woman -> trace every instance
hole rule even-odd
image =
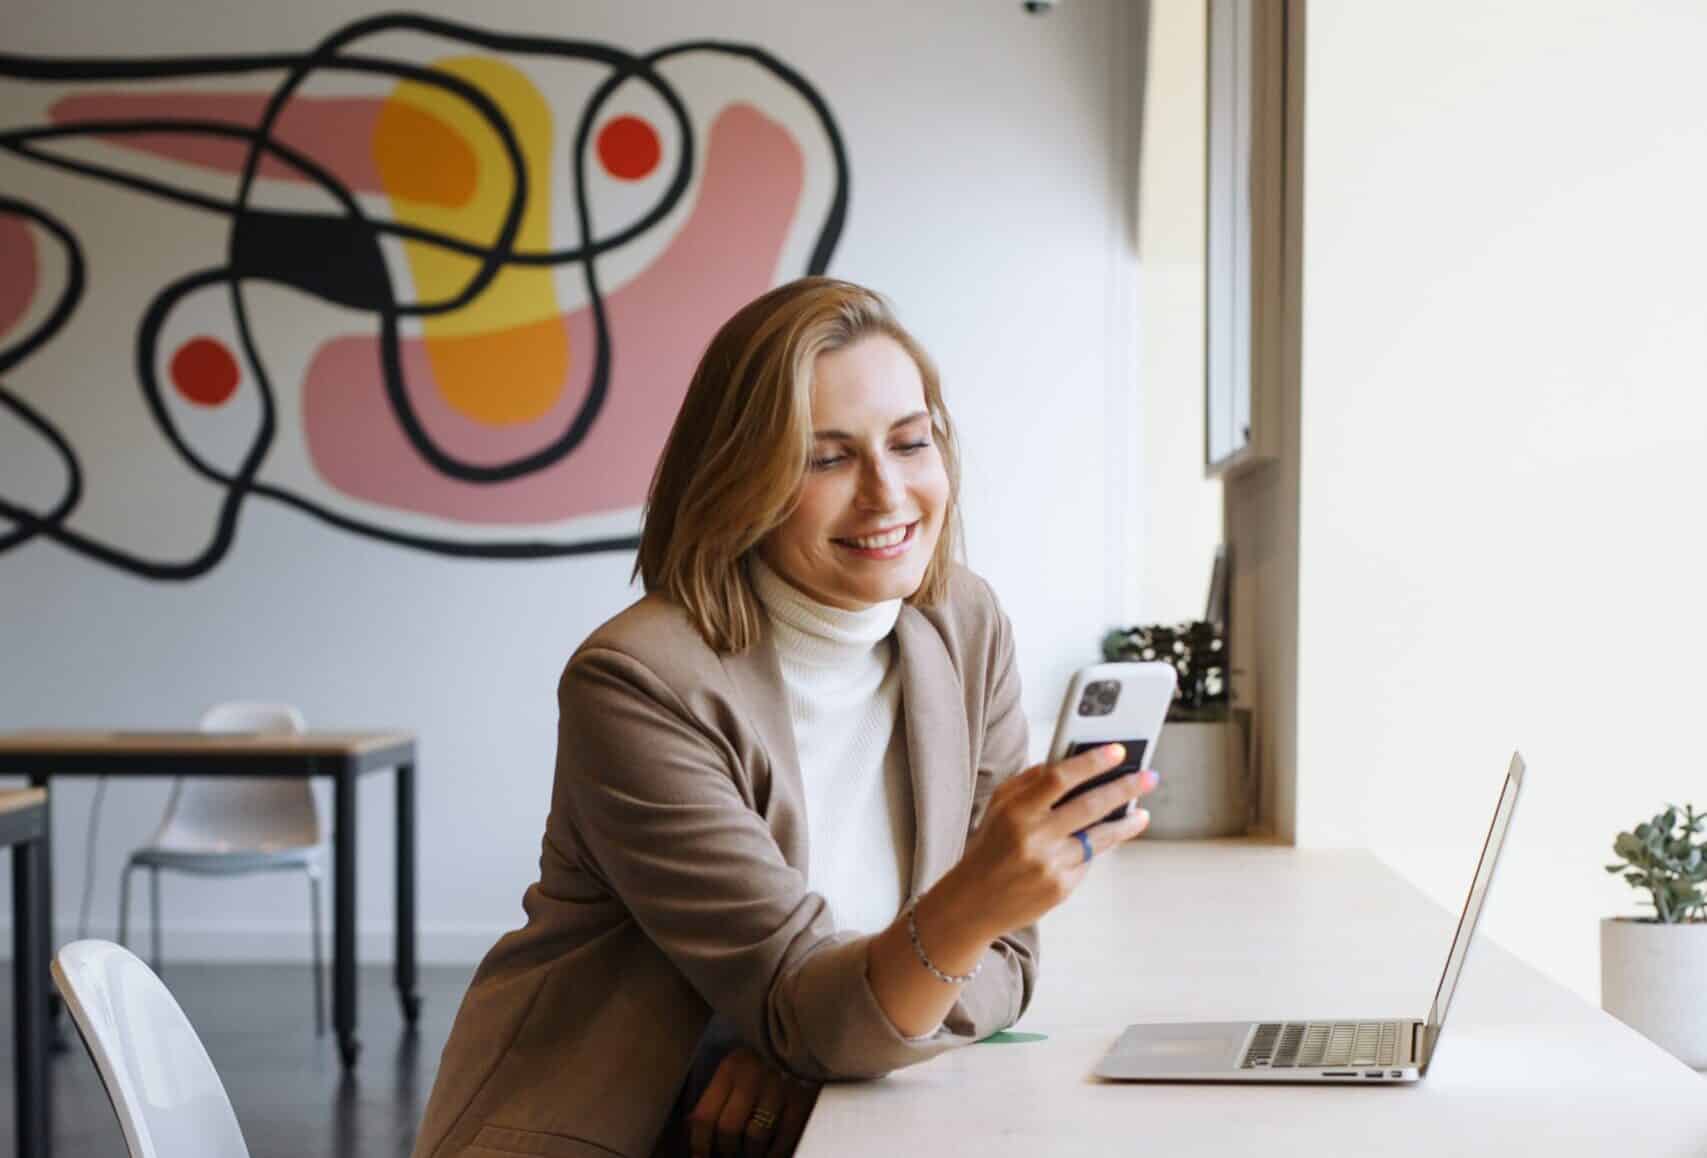
[[[782,286],[745,307],[714,337],[695,374],[652,483],[638,558],[647,595],[593,633],[571,659],[561,680],[557,767],[538,880],[524,895],[527,925],[499,941],[478,970],[453,1027],[415,1151],[417,1157],[638,1155],[685,1146],[698,1156],[791,1153],[821,1080],[879,1075],[984,1037],[1018,1020],[1036,983],[1038,918],[1071,894],[1095,854],[1142,832],[1148,814],[1093,823],[1154,786],[1154,775],[1127,776],[1054,809],[1062,793],[1119,762],[1118,745],[1022,771],[1027,744],[1010,626],[987,585],[956,562],[958,468],[955,441],[932,363],[873,293],[842,281],[813,277]]]

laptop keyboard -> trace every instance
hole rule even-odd
[[[1346,1022],[1342,1023],[1260,1023],[1240,1065],[1241,1069],[1276,1069],[1392,1065],[1398,1050],[1398,1024],[1390,1022]]]

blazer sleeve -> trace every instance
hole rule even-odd
[[[1026,768],[1028,753],[1028,725],[1024,714],[1011,623],[995,603],[992,591],[988,596],[995,610],[996,629],[987,659],[984,733],[979,754],[969,832],[980,826],[996,786]],[[1040,953],[1040,937],[1035,923],[1001,937],[986,951],[978,977],[964,987],[958,1001],[945,1019],[944,1027],[957,1035],[979,1039],[1015,1024],[1029,1004],[1035,985]]]
[[[826,903],[785,860],[764,820],[742,795],[733,771],[737,754],[719,732],[697,720],[668,685],[634,657],[610,648],[586,648],[568,666],[559,689],[560,721],[558,766],[547,836],[561,852],[576,848],[581,867],[615,893],[642,930],[715,1010],[736,1024],[744,1039],[795,1075],[818,1080],[878,1076],[969,1042],[983,1018],[977,1017],[918,1042],[898,1034],[872,992],[866,974],[868,935],[836,931]],[[619,1015],[643,1019],[653,1014],[637,1007]]]

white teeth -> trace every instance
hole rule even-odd
[[[909,530],[908,526],[903,526],[881,535],[843,540],[851,545],[860,549],[881,549],[897,545],[904,540]]]

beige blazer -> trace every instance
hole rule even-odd
[[[597,630],[571,657],[559,686],[560,721],[555,781],[537,882],[525,894],[526,927],[502,937],[481,964],[457,1014],[414,1151],[416,1158],[646,1156],[663,1128],[712,1010],[736,1024],[745,1042],[798,1076],[822,1080],[877,1076],[976,1040],[1015,1022],[1029,1002],[1038,961],[1038,935],[1031,927],[995,942],[935,1037],[915,1043],[899,1035],[872,995],[865,969],[868,936],[835,930],[822,897],[809,890],[804,794],[776,651],[769,636],[742,654],[721,657],[707,647],[678,605],[648,595]],[[932,609],[903,606],[895,628],[916,825],[912,890],[921,893],[956,863],[996,784],[1022,768],[1028,749],[1010,626],[985,581],[957,567],[947,601]]]

